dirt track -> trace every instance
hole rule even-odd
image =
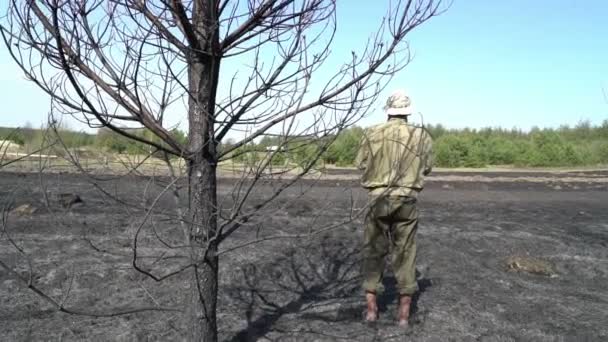
[[[351,180],[304,181],[283,194],[274,206],[229,240],[224,250],[259,237],[307,232],[310,227],[337,224],[336,228],[307,240],[277,239],[222,254],[219,324],[223,341],[564,341],[608,341],[608,185],[605,174],[576,174],[560,180],[552,175],[515,175],[502,173],[478,175],[482,181],[470,174],[440,174],[431,180],[420,199],[421,223],[418,234],[420,286],[411,329],[404,334],[394,327],[394,279],[389,272],[386,277],[387,293],[382,298],[381,322],[374,328],[361,324],[362,296],[359,286],[359,251],[362,233],[359,209],[365,205],[367,195]],[[170,306],[182,300],[186,284],[179,275],[160,285],[132,270],[132,239],[145,213],[105,198],[82,176],[56,174],[45,176],[42,183],[35,174],[0,173],[0,203],[31,204],[38,210],[31,215],[9,217],[8,233],[31,257],[38,285],[60,301],[70,288],[65,307],[101,310],[116,306],[155,305]],[[58,313],[0,269],[0,335],[3,340],[179,340],[180,316],[174,313],[152,312],[109,318],[91,318]],[[179,265],[179,253],[172,249],[173,258],[158,259],[159,252],[167,250],[157,237],[168,244],[177,244],[183,234],[171,219],[173,199],[162,197],[159,202],[161,209],[143,229],[140,242],[141,263],[158,273]],[[108,192],[133,203],[150,205],[160,188],[141,178],[99,181]],[[512,255],[529,255],[554,263],[558,274],[556,278],[506,271],[505,260]],[[27,277],[27,263],[2,235],[0,243],[0,259]],[[66,210],[56,200],[58,193],[77,193],[85,202]],[[230,207],[234,181],[224,179],[219,186],[220,198],[224,208]],[[261,203],[278,185],[272,182],[254,192],[248,206]],[[47,186],[50,208],[44,207],[40,189]],[[484,179],[501,176],[495,183]],[[353,215],[355,220],[339,225]]]

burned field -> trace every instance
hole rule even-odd
[[[566,174],[478,174],[440,173],[431,178],[419,202],[421,216],[418,237],[419,293],[415,299],[413,323],[408,331],[400,332],[393,323],[396,311],[395,282],[389,270],[385,280],[387,291],[381,298],[381,321],[373,327],[362,323],[363,302],[359,272],[362,225],[361,209],[366,205],[367,197],[354,180],[304,180],[289,188],[268,208],[229,238],[221,248],[218,317],[222,341],[403,341],[405,336],[411,341],[548,341],[561,340],[600,341],[608,339],[608,174],[604,172]],[[82,175],[0,173],[0,204],[14,208],[7,214],[0,244],[0,260],[38,287],[66,308],[99,314],[116,313],[116,309],[146,307],[152,310],[113,317],[78,316],[59,312],[4,270],[0,268],[0,334],[2,340],[180,340],[183,329],[180,312],[153,310],[162,307],[180,308],[187,284],[179,273],[159,283],[132,269],[134,236],[138,235],[138,266],[159,276],[180,268],[183,232],[175,219],[176,202],[168,192],[158,197],[166,181],[133,177],[98,181],[106,196]],[[253,208],[264,201],[279,185],[275,182],[260,185],[245,206]],[[231,207],[236,180],[222,179],[218,190],[223,209]],[[149,213],[140,208],[154,205],[156,209]],[[284,237],[311,234],[303,239]]]

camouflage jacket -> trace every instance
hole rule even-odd
[[[386,123],[369,128],[364,133],[356,160],[356,166],[364,171],[361,181],[362,186],[370,190],[371,194],[382,194],[408,196],[416,196],[424,187],[424,177],[430,173],[432,168],[432,138],[426,129],[407,124],[405,120],[393,118]]]

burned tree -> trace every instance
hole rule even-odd
[[[149,146],[169,163],[172,157],[182,158],[186,164],[188,206],[180,218],[186,230],[184,246],[190,261],[178,270],[190,274],[190,293],[187,300],[188,335],[191,340],[217,341],[216,308],[218,288],[218,253],[220,244],[299,178],[309,172],[335,136],[366,114],[391,76],[408,64],[410,57],[405,38],[415,28],[443,11],[439,0],[405,0],[389,2],[385,18],[378,20],[378,30],[343,57],[346,61],[335,67],[328,62],[338,27],[335,0],[202,1],[59,1],[13,1],[0,27],[3,39],[11,55],[27,77],[52,98],[51,115],[69,115],[94,128],[105,128]],[[221,213],[217,198],[218,163],[241,153],[248,144],[268,133],[280,136],[281,148],[270,152],[252,168],[242,173],[242,180],[228,214]],[[299,149],[315,143],[314,153],[289,172],[289,179],[264,201],[249,209],[243,205],[257,182],[265,177],[265,169],[280,152]],[[187,144],[182,144],[172,131],[176,124],[187,125]],[[166,278],[138,266],[134,257],[133,267],[158,282]],[[151,135],[134,135],[133,128],[145,128]],[[217,146],[229,138],[235,141],[221,150]]]

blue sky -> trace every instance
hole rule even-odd
[[[587,119],[596,125],[608,118],[608,104],[602,95],[602,86],[608,91],[608,24],[604,21],[608,14],[608,1],[602,0],[575,1],[571,0],[503,1],[455,0],[451,8],[444,14],[419,27],[409,38],[414,59],[408,67],[395,77],[383,96],[382,100],[395,88],[405,88],[410,94],[416,110],[422,113],[426,122],[443,124],[448,127],[517,127],[528,130],[531,126],[556,127],[562,124],[575,125],[578,121]],[[45,121],[49,103],[48,98],[32,84],[25,80],[8,55],[5,45],[0,47],[0,126],[18,126],[29,122],[36,126]],[[359,46],[377,27],[377,23],[384,13],[385,6],[378,6],[379,1],[348,0],[339,2],[338,13],[339,33],[333,51],[349,51]],[[383,120],[382,103],[378,103],[375,111],[360,123],[366,126]]]

